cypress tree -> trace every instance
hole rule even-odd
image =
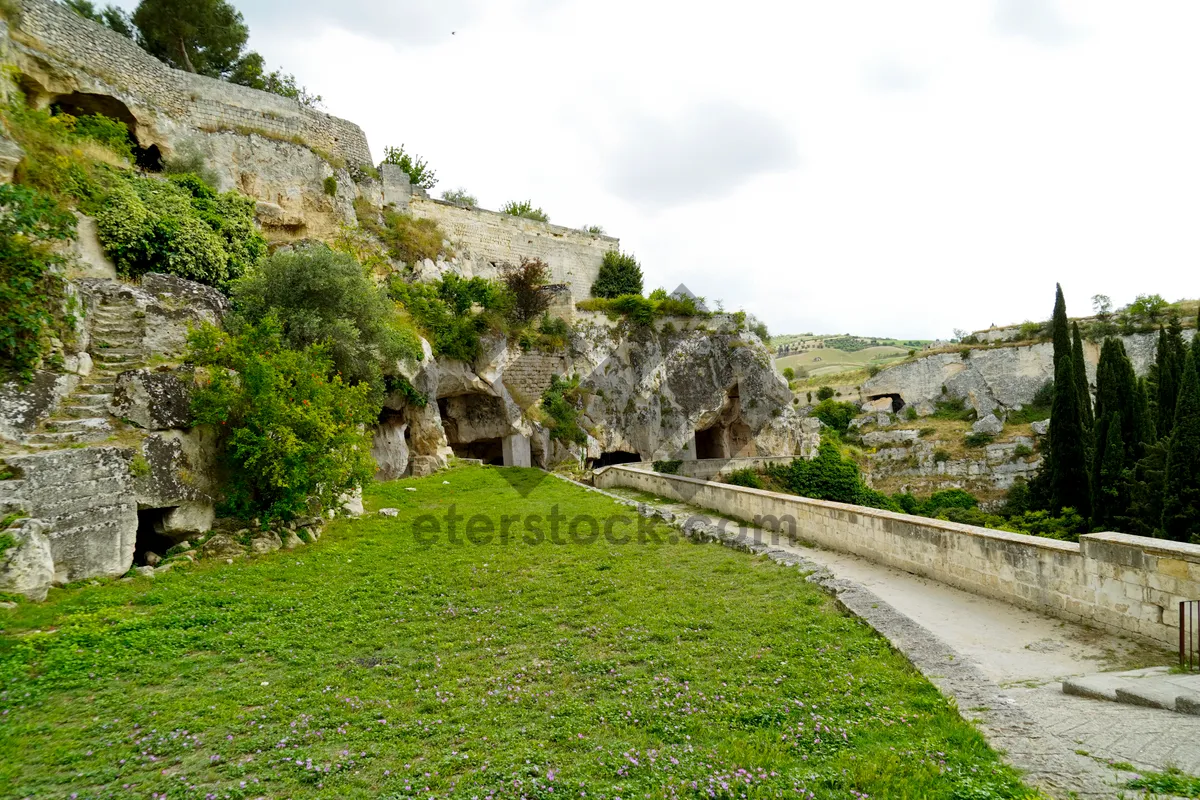
[[[1086,519],[1091,514],[1089,467],[1083,420],[1074,373],[1073,359],[1069,350],[1059,362],[1055,378],[1056,389],[1049,430],[1049,454],[1051,511],[1057,511],[1069,506]]]
[[[1162,527],[1165,537],[1180,542],[1200,541],[1200,380],[1197,375],[1195,359],[1190,351],[1185,365],[1177,404],[1173,430],[1167,450],[1166,473],[1164,483]]]
[[[1153,374],[1155,382],[1155,410],[1157,435],[1162,438],[1168,437],[1171,433],[1174,424],[1176,400],[1178,393],[1177,377],[1180,373],[1175,364],[1176,352],[1165,330],[1160,327]]]
[[[1053,344],[1053,362],[1054,372],[1057,380],[1058,370],[1061,360],[1071,352],[1071,342],[1064,296],[1060,284],[1056,284],[1056,298],[1052,316],[1051,328]]]
[[[1080,401],[1085,430],[1090,432],[1094,426],[1094,421],[1091,400],[1091,395],[1089,387],[1081,337],[1078,323],[1072,323],[1072,353],[1076,386]]]
[[[1125,488],[1125,449],[1121,434],[1121,422],[1119,414],[1114,411],[1108,418],[1101,421],[1101,427],[1107,431],[1107,440],[1102,443],[1098,442],[1097,451],[1103,454],[1096,473],[1094,500],[1093,527],[1110,528],[1127,514],[1128,504]]]

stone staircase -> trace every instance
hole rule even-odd
[[[117,376],[122,372],[142,366],[147,358],[142,346],[145,332],[144,314],[128,295],[95,295],[88,319],[91,336],[92,371],[63,402],[59,409],[34,432],[25,437],[25,444],[38,450],[106,440],[113,432],[108,409],[115,387]]]

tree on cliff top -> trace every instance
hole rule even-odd
[[[140,45],[154,56],[179,69],[216,78],[227,78],[236,68],[248,39],[249,31],[240,12],[224,0],[142,0],[131,18],[138,30]]]
[[[596,280],[591,288],[591,293],[593,297],[612,298],[624,295],[640,295],[643,290],[643,275],[640,265],[632,255],[608,250],[604,255],[603,261]]]

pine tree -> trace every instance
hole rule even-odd
[[[1106,528],[1113,527],[1127,512],[1128,504],[1125,482],[1125,449],[1121,434],[1121,422],[1119,414],[1115,411],[1102,421],[1100,426],[1107,431],[1107,437],[1101,449],[1098,443],[1097,452],[1102,453],[1100,464],[1096,472],[1093,515],[1092,520],[1093,527]]]
[[[1049,455],[1051,510],[1056,511],[1070,507],[1087,519],[1091,513],[1089,468],[1084,425],[1074,372],[1073,359],[1069,350],[1059,362],[1055,378],[1056,389],[1049,430],[1050,451]]]
[[[1082,342],[1078,323],[1072,323],[1073,340],[1072,345],[1072,353],[1077,391],[1079,396],[1085,429],[1090,432],[1094,426],[1094,421],[1091,400],[1091,395],[1087,378],[1086,363],[1084,357]]]
[[[1053,366],[1057,381],[1058,368],[1062,359],[1071,352],[1071,341],[1064,296],[1060,284],[1056,284],[1056,299],[1053,311],[1051,328],[1053,344]]]
[[[1163,506],[1162,527],[1165,537],[1180,542],[1200,541],[1200,383],[1193,354],[1189,352],[1184,368],[1172,434],[1168,445]]]

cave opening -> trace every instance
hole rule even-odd
[[[885,394],[870,395],[867,399],[873,402],[884,399],[890,399],[891,403],[891,409],[892,413],[899,413],[906,405],[899,393],[883,393]]]
[[[627,451],[611,451],[602,453],[599,458],[592,460],[590,466],[594,469],[619,464],[642,462],[640,454]]]
[[[138,525],[135,539],[134,564],[140,566],[147,566],[147,555],[152,552],[160,558],[164,557],[168,549],[174,545],[175,541],[170,537],[163,533],[164,518],[168,512],[173,511],[174,507],[137,509]]]

